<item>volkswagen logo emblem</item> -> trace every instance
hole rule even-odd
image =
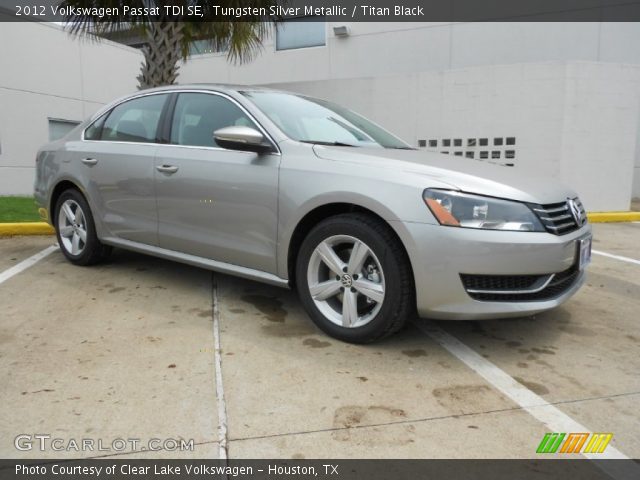
[[[569,211],[575,220],[575,221],[578,226],[581,226],[583,222],[583,218],[581,210],[577,204],[574,199],[568,198],[566,203]]]
[[[343,274],[340,280],[342,285],[346,288],[350,288],[352,285],[353,281],[352,277],[348,274],[344,273],[346,274]]]

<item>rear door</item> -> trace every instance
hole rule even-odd
[[[242,125],[260,129],[254,119],[234,100],[222,94],[193,92],[178,93],[170,126],[170,144],[160,146],[156,160],[156,188],[159,222],[159,245],[163,248],[272,273],[276,272],[277,195],[280,155],[276,153],[261,154],[223,149],[213,139],[213,131],[227,126]]]
[[[154,186],[154,160],[158,146],[157,141],[160,122],[169,94],[163,93],[146,95],[123,102],[92,124],[85,132],[85,141],[81,142],[80,149],[76,154],[88,178],[87,189],[94,211],[108,231],[103,236],[111,236],[151,245],[157,245],[157,213]]]

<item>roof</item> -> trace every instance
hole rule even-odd
[[[201,83],[194,83],[192,84],[177,84],[141,90],[125,95],[105,105],[92,115],[89,120],[92,121],[100,116],[106,111],[123,102],[129,99],[140,95],[144,95],[156,92],[183,90],[208,90],[226,93],[244,91],[257,91],[282,92],[282,90],[270,89],[265,87],[245,85],[231,84]]]
[[[223,91],[242,91],[246,90],[259,91],[279,91],[265,87],[248,85],[232,84],[204,83],[194,83],[192,84],[177,84],[143,90],[146,92],[172,90],[190,90],[194,89]]]

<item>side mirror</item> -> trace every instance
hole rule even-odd
[[[253,128],[244,126],[229,126],[217,130],[213,132],[213,136],[217,144],[223,148],[234,150],[247,151],[251,151],[259,153],[264,153],[272,150],[272,145],[259,131]]]

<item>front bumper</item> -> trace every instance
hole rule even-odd
[[[547,275],[577,269],[577,258],[578,240],[591,236],[591,228],[588,224],[573,232],[560,236],[542,232],[508,232],[447,227],[438,225],[404,222],[399,232],[409,254],[415,279],[418,315],[429,318],[458,320],[500,318],[530,315],[556,307],[568,299],[578,290],[585,280],[585,271],[577,271],[570,281],[556,294],[524,300],[517,295],[502,301],[484,301],[475,299],[467,292],[460,275]]]

